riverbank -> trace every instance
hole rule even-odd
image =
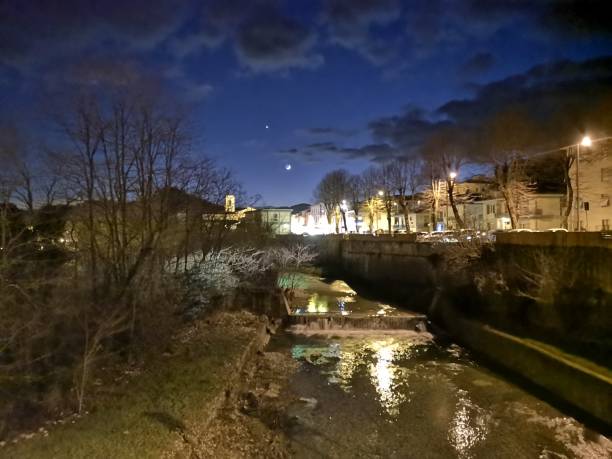
[[[451,307],[443,305],[439,314],[443,327],[455,339],[495,366],[513,372],[529,383],[547,391],[556,399],[569,404],[579,410],[579,415],[598,427],[599,430],[609,433],[612,426],[612,371],[589,360],[568,353],[548,344],[531,339],[510,334],[476,321],[467,319],[459,314]]]
[[[202,439],[208,428],[226,402],[227,397],[237,392],[257,352],[262,350],[268,341],[267,320],[245,312],[221,313],[193,323],[176,336],[170,349],[148,362],[145,367],[134,370],[132,377],[124,383],[100,388],[95,407],[88,413],[80,417],[75,416],[48,423],[35,432],[25,433],[5,443],[0,449],[0,456],[11,458],[67,457],[76,458],[103,458],[190,457],[201,449]]]

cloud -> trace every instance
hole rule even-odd
[[[384,162],[400,154],[398,149],[386,143],[373,143],[358,147],[351,147],[341,146],[333,142],[317,142],[298,148],[296,147],[279,151],[279,153],[282,157],[294,160],[297,159],[307,162],[319,162],[329,160],[331,155],[338,159],[355,160],[369,160],[377,162]]]
[[[407,107],[402,114],[375,119],[367,125],[374,139],[380,142],[385,142],[390,144],[401,150],[406,155],[414,154],[428,136],[437,130],[448,125],[447,121],[432,120],[428,117],[426,112],[416,107]]]
[[[473,76],[481,74],[486,72],[492,68],[496,61],[494,56],[490,53],[486,52],[482,52],[474,55],[467,60],[462,66],[460,70],[460,73],[466,76]]]
[[[65,0],[61,2],[7,0],[0,3],[0,62],[26,72],[33,64],[40,64],[104,45],[107,50],[113,45],[118,51],[137,51],[153,49],[175,31],[184,20],[189,10],[189,6],[178,6],[172,0],[138,0],[120,3],[97,0]]]
[[[373,141],[361,147],[346,147],[330,141],[312,143],[303,147],[284,150],[284,154],[310,161],[321,161],[333,156],[345,159],[366,159],[383,162],[394,157],[417,154],[429,139],[448,134],[448,128],[458,128],[452,131],[470,137],[475,131],[477,136],[484,136],[483,127],[495,114],[508,110],[517,109],[529,115],[540,131],[542,145],[558,146],[573,143],[581,131],[599,135],[609,135],[612,131],[612,116],[609,109],[612,103],[612,55],[598,58],[579,62],[566,60],[535,66],[527,71],[477,87],[476,93],[472,98],[461,100],[450,100],[431,113],[413,106],[407,106],[400,114],[377,118],[367,124]],[[324,133],[333,130],[325,128]]]
[[[540,22],[544,27],[548,27],[558,33],[563,34],[571,33],[577,35],[591,35],[595,34],[608,36],[612,36],[612,28],[610,25],[610,17],[612,17],[612,4],[607,0],[566,0],[564,1],[550,1],[546,10],[540,17]]]
[[[327,26],[331,43],[335,44],[358,53],[373,65],[382,65],[387,63],[399,54],[399,36],[390,36],[389,27],[401,17],[401,3],[396,0],[327,0],[324,4],[324,22]],[[387,32],[385,37],[381,38],[381,32]]]
[[[225,43],[230,43],[240,64],[250,73],[285,73],[290,70],[300,68],[313,69],[319,67],[324,61],[323,56],[315,51],[318,32],[312,23],[304,24],[287,15],[282,7],[282,2],[274,0],[213,0],[204,4],[199,12],[200,18],[195,25],[195,30],[181,34],[170,41],[168,47],[171,53],[179,58],[193,55],[205,49],[217,48]]]
[[[294,133],[297,136],[303,137],[307,136],[316,137],[320,136],[341,137],[348,137],[356,134],[359,131],[356,129],[347,129],[328,126],[329,127],[321,127],[303,128],[295,130]]]
[[[563,112],[572,112],[577,115],[583,112],[611,91],[612,85],[612,56],[606,56],[579,62],[564,60],[536,66],[524,73],[513,75],[503,79],[479,86],[474,97],[470,99],[449,101],[441,106],[436,112],[459,124],[474,126],[498,112],[511,107],[520,108],[538,119],[552,118]]]
[[[291,18],[284,16],[272,9],[263,9],[238,29],[235,45],[236,52],[243,65],[255,73],[264,72],[286,71],[292,68],[315,68],[323,64],[323,56],[314,52],[313,49],[316,42],[316,36],[307,28]]]

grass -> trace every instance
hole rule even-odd
[[[108,389],[94,412],[75,421],[49,429],[49,437],[38,435],[29,440],[21,440],[16,444],[11,443],[0,450],[0,456],[14,458],[145,458],[175,456],[176,445],[186,446],[183,438],[198,430],[203,418],[208,420],[211,407],[224,393],[231,376],[236,373],[236,363],[256,334],[256,321],[252,316],[223,314],[210,323],[201,323],[192,330],[192,334],[187,343],[178,343],[171,356],[160,356],[148,364],[146,369],[121,390]]]

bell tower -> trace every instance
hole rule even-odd
[[[234,213],[235,211],[235,196],[233,195],[226,195],[225,200],[225,212],[228,213]]]

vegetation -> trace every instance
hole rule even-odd
[[[230,193],[244,202],[246,197],[231,173],[194,151],[188,117],[147,85],[123,83],[86,92],[79,91],[62,103],[63,110],[54,119],[63,134],[39,161],[18,162],[29,149],[15,128],[6,126],[0,139],[0,157],[5,165],[0,174],[0,439],[65,413],[83,413],[97,404],[94,384],[103,368],[127,368],[142,363],[148,353],[161,353],[187,322],[213,311],[235,292],[251,288],[275,290],[277,281],[274,273],[282,265],[265,246],[270,236],[261,231],[235,230],[236,224],[223,210],[224,197]]]

